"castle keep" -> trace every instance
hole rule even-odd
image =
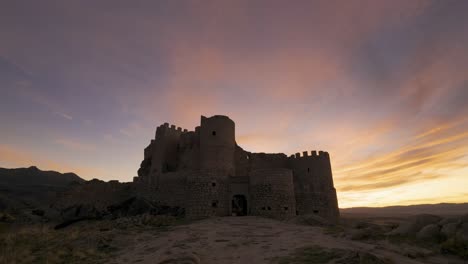
[[[315,214],[334,222],[338,220],[339,215],[336,192],[333,182],[329,153],[320,151],[297,153],[289,157],[284,154],[251,153],[242,149],[235,141],[235,123],[227,116],[216,115],[208,118],[201,115],[201,124],[191,131],[165,123],[157,128],[155,137],[144,151],[144,159],[134,181],[139,191],[153,200],[165,205],[185,208],[186,216],[193,219],[215,216],[246,215],[255,215],[283,219],[297,215]]]

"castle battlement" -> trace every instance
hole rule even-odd
[[[215,216],[242,215],[256,215],[283,219],[297,215],[316,214],[332,222],[336,221],[339,215],[335,189],[333,183],[329,152],[315,150],[298,152],[288,157],[282,153],[255,153],[244,150],[235,142],[235,122],[226,116],[216,115],[211,117],[201,116],[199,125],[191,131],[169,123],[164,123],[156,128],[155,138],[144,151],[144,158],[138,171],[138,177],[133,180],[142,189],[153,193],[144,194],[159,204],[184,207],[187,217],[194,219]]]
[[[318,151],[314,150],[310,152],[310,156],[308,151],[303,151],[302,154],[298,152],[289,156],[290,159],[299,159],[322,158],[329,158],[329,153],[325,151]]]
[[[186,129],[184,129],[175,125],[167,123],[165,123],[157,127],[155,137],[161,136],[162,137],[166,135],[172,134],[176,134],[179,135],[183,133],[187,133],[189,131]]]

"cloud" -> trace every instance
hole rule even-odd
[[[462,172],[468,165],[465,156],[468,144],[467,119],[468,82],[465,71],[467,66],[466,2],[402,0],[388,1],[357,0],[353,1],[301,1],[292,6],[280,1],[240,1],[177,2],[150,2],[130,8],[128,3],[111,1],[87,3],[62,3],[43,1],[39,4],[10,6],[0,11],[1,55],[8,59],[0,60],[0,81],[15,88],[14,92],[66,121],[92,117],[93,122],[83,121],[86,127],[73,127],[77,122],[67,122],[65,127],[53,125],[46,131],[53,131],[52,141],[71,152],[85,153],[99,162],[104,162],[96,152],[96,146],[82,142],[79,133],[97,135],[107,143],[126,142],[131,150],[144,145],[156,125],[167,122],[192,130],[199,122],[200,115],[227,114],[236,122],[237,141],[245,150],[293,153],[304,150],[323,149],[331,153],[336,185],[345,202],[366,204],[400,202],[418,199],[407,188],[421,189],[427,181],[447,182],[451,175]],[[49,119],[35,122],[36,127],[50,126]],[[19,107],[0,114],[16,117]],[[431,198],[425,193],[417,195],[423,200]],[[401,198],[391,194],[401,190]],[[70,140],[70,131],[76,132]]]
[[[142,134],[145,130],[143,127],[143,126],[136,122],[132,122],[125,127],[126,128],[122,128],[118,131],[122,134],[128,137],[135,137]]]
[[[81,142],[77,141],[78,140],[69,139],[61,138],[63,139],[59,139],[55,140],[55,143],[60,145],[70,150],[76,151],[91,152],[95,151],[97,148],[95,145]]]
[[[69,115],[64,113],[60,113],[56,112],[55,114],[60,116],[68,120],[72,120],[73,118],[73,117]]]

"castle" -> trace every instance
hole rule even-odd
[[[186,218],[197,219],[213,216],[252,215],[284,219],[297,215],[315,214],[333,222],[338,221],[339,215],[336,191],[334,187],[329,156],[327,152],[317,151],[298,153],[289,157],[284,154],[251,153],[242,149],[235,141],[235,123],[227,116],[216,115],[211,117],[201,116],[201,124],[191,131],[165,123],[157,128],[155,137],[144,151],[144,158],[138,171],[138,176],[133,179],[137,187],[151,199],[167,206],[178,206],[185,209]]]

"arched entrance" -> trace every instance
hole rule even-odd
[[[232,212],[231,212],[233,216],[243,216],[247,215],[247,200],[245,196],[243,195],[234,195],[232,199]]]

